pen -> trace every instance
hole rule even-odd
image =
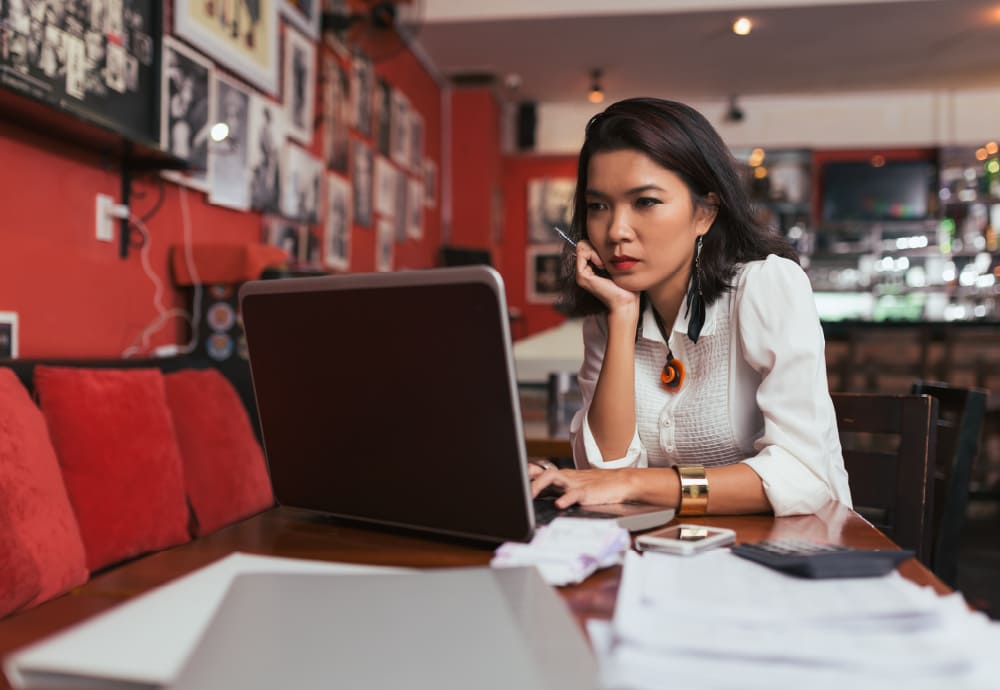
[[[572,239],[562,230],[557,226],[551,226],[559,236],[573,247],[576,247],[577,243]]]

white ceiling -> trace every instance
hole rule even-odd
[[[522,83],[515,92],[499,89],[508,99],[550,102],[583,102],[590,83],[589,71],[600,67],[608,100],[647,94],[684,100],[725,99],[732,95],[749,95],[1000,87],[1000,0],[908,0],[876,2],[804,0],[654,0],[512,0],[491,3],[478,0],[425,0],[424,21],[415,41],[444,77],[471,72],[495,73],[501,85],[508,74],[518,74]],[[757,25],[750,37],[734,36],[729,27],[737,15],[748,15]]]

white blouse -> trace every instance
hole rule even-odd
[[[825,343],[808,278],[797,263],[771,254],[764,260],[747,263],[735,276],[735,287],[706,309],[705,322],[697,345],[686,336],[688,321],[683,305],[669,335],[672,352],[685,365],[686,377],[680,391],[669,392],[658,379],[668,351],[649,307],[643,314],[635,352],[636,432],[624,457],[604,460],[586,420],[606,349],[607,315],[588,316],[583,325],[585,356],[578,376],[584,405],[570,424],[575,462],[578,468],[670,467],[679,464],[726,465],[744,461],[761,477],[764,489],[776,516],[814,513],[831,498],[851,507],[851,500],[826,373]]]

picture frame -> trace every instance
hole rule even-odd
[[[7,359],[17,359],[19,355],[19,340],[18,315],[16,312],[0,311],[0,360]]]
[[[374,177],[375,193],[374,198],[375,212],[383,217],[393,217],[395,213],[397,204],[396,195],[397,188],[396,177],[399,172],[385,157],[375,156]]]
[[[322,10],[322,0],[281,0],[280,14],[286,18],[290,24],[314,41],[318,40],[320,36],[320,26]]]
[[[288,256],[288,266],[298,266],[302,261],[302,257],[308,252],[308,226],[280,216],[266,215],[262,219],[262,239],[264,243],[275,246],[285,251]]]
[[[527,258],[526,275],[527,284],[526,295],[527,302],[537,304],[553,304],[558,302],[561,292],[561,285],[559,280],[562,257],[563,245],[556,243],[529,245],[526,254]]]
[[[364,228],[371,228],[373,219],[373,155],[372,148],[361,139],[352,141],[351,174],[353,193],[353,219],[355,224]]]
[[[209,203],[245,211],[250,209],[251,182],[249,160],[249,146],[250,142],[249,121],[251,106],[251,91],[242,84],[218,74],[216,80],[214,111],[216,115],[215,122],[225,124],[227,128],[226,136],[217,142],[213,137],[209,142]]]
[[[423,162],[424,200],[425,207],[432,209],[437,207],[438,169],[436,162],[432,159],[427,158]]]
[[[278,95],[278,58],[279,52],[278,29],[278,3],[282,0],[255,0],[256,15],[248,10],[247,3],[237,1],[235,6],[240,9],[230,18],[223,13],[234,4],[199,0],[176,0],[173,4],[174,34],[200,50],[208,57],[234,72],[268,95]]]
[[[373,118],[372,113],[375,76],[373,63],[367,56],[360,52],[354,54],[351,64],[352,69],[351,78],[351,90],[353,121],[355,129],[366,138],[370,136],[372,131]]]
[[[423,238],[424,232],[424,191],[422,181],[411,177],[407,177],[407,191],[408,201],[406,210],[408,219],[407,228],[407,235],[409,238],[419,240]]]
[[[305,223],[317,223],[319,219],[319,204],[322,191],[324,168],[322,161],[314,156],[307,150],[291,142],[286,142],[282,167],[280,212],[285,217]]]
[[[393,219],[391,218],[381,218],[377,220],[376,229],[376,271],[383,272],[389,272],[393,270],[395,237],[394,234],[395,229]]]
[[[326,221],[324,229],[324,263],[327,268],[342,271],[349,271],[352,229],[353,224],[351,219],[352,197],[351,183],[336,175],[327,174],[326,179]]]
[[[573,177],[537,178],[528,181],[527,192],[528,243],[549,243],[558,237],[552,227],[558,226],[565,232],[569,227],[573,212],[573,200],[576,182]]]
[[[274,101],[258,94],[253,93],[250,102],[248,163],[251,189],[250,193],[251,209],[277,214],[280,204],[281,175],[283,146],[285,139],[285,125],[284,110]]]
[[[314,128],[316,74],[316,44],[306,36],[288,27],[285,33],[283,68],[283,101],[286,112],[287,136],[308,147],[312,144]]]
[[[186,171],[164,171],[163,176],[167,179],[205,192],[209,192],[210,164],[209,148],[210,130],[215,121],[216,81],[215,67],[211,61],[181,42],[167,36],[163,39],[160,111],[160,147],[189,164]]]
[[[347,74],[334,57],[328,54],[323,56],[321,98],[322,135],[323,157],[327,168],[342,173],[347,173],[350,147],[349,129],[350,88]]]

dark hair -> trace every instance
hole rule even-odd
[[[774,254],[797,261],[796,251],[785,239],[765,226],[755,215],[734,159],[718,134],[702,114],[682,103],[652,98],[635,98],[616,102],[589,120],[579,158],[571,233],[574,239],[586,239],[586,193],[589,162],[595,153],[632,149],[646,155],[659,165],[677,174],[688,186],[694,206],[711,206],[708,194],[713,193],[718,197],[717,214],[703,241],[701,257],[701,288],[706,304],[711,304],[729,289],[737,265]],[[607,310],[604,304],[576,283],[571,255],[564,259],[564,294],[561,310],[572,315],[584,315]]]

